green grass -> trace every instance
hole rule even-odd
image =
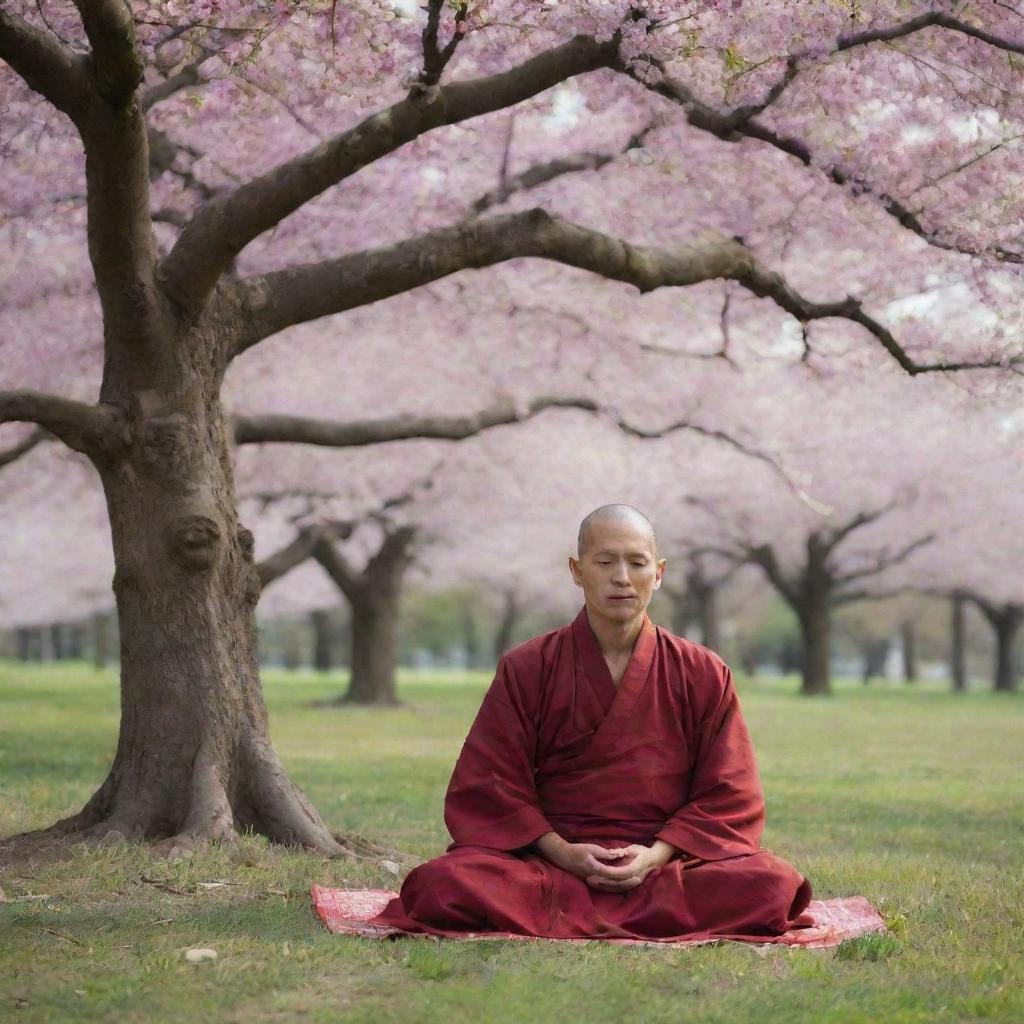
[[[308,907],[308,883],[390,887],[396,881],[381,869],[282,852],[253,837],[184,862],[160,862],[136,846],[77,852],[66,862],[0,871],[0,1019],[20,1021],[220,1021],[513,1022],[558,1020],[660,1022],[859,1022],[1024,1021],[1024,785],[1024,700],[975,692],[959,698],[930,689],[840,687],[832,700],[801,701],[788,681],[740,685],[745,711],[757,747],[770,805],[766,845],[789,858],[813,880],[818,896],[864,893],[881,908],[892,934],[854,940],[833,951],[810,952],[731,945],[682,950],[544,944],[380,942],[326,935]],[[313,709],[310,702],[338,691],[342,679],[269,673],[266,684],[274,741],[287,766],[333,827],[382,840],[427,858],[446,843],[440,809],[448,775],[487,680],[481,675],[404,677],[401,710]],[[115,677],[88,668],[0,664],[0,836],[44,825],[79,807],[103,777],[116,739],[117,695]],[[217,962],[188,965],[182,953],[194,945],[217,949]]]

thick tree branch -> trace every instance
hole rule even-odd
[[[96,102],[82,126],[87,190],[88,251],[104,316],[106,350],[109,359],[129,359],[128,380],[137,374],[148,379],[152,367],[139,358],[140,350],[155,356],[161,347],[170,342],[164,298],[155,282],[157,253],[150,207],[150,163],[149,136],[143,110],[133,99],[142,72],[136,78],[134,68],[142,69],[135,48],[134,26],[128,6],[120,0],[86,3],[79,3],[90,39],[98,48],[95,74],[107,74],[106,84],[95,83],[94,89],[106,89],[105,100]],[[174,160],[174,153],[157,153],[157,168]],[[172,145],[157,132],[154,136],[163,148]]]
[[[747,561],[760,566],[771,583],[790,606],[795,609],[800,606],[800,595],[796,586],[787,578],[782,570],[774,551],[768,544],[747,548]]]
[[[464,36],[469,3],[460,0],[455,5],[455,24],[452,36],[444,47],[438,47],[438,37],[441,15],[447,0],[429,0],[427,22],[421,37],[422,41],[424,62],[422,71],[416,84],[415,90],[423,94],[427,99],[426,91],[439,82],[444,70]]]
[[[126,0],[75,0],[92,50],[86,57],[72,55],[42,33],[22,31],[11,64],[28,63],[36,76],[30,83],[63,109],[69,105],[68,93],[75,94],[69,111],[75,119],[85,147],[89,254],[103,311],[108,357],[119,359],[129,350],[136,365],[140,346],[163,343],[161,300],[153,278],[157,257],[149,206],[149,159],[145,118],[134,96],[143,76],[143,60],[137,49],[132,11]],[[0,49],[9,44],[14,19],[0,13]]]
[[[38,427],[21,442],[5,450],[0,452],[0,468],[16,461],[44,441],[50,440],[53,436],[46,428]]]
[[[142,104],[144,109],[148,110],[158,103],[176,94],[184,89],[203,84],[205,80],[199,75],[199,69],[210,57],[210,53],[205,51],[203,55],[164,80],[145,89],[142,95]]]
[[[394,566],[396,562],[408,565],[412,557],[411,546],[416,538],[417,528],[409,523],[386,530],[383,542],[380,547],[369,560],[363,576],[368,581],[377,578],[381,568],[385,566]]]
[[[37,424],[75,450],[89,455],[94,461],[112,453],[124,442],[125,426],[122,415],[109,406],[87,404],[54,395],[31,391],[0,391],[0,422],[31,422]]]
[[[824,547],[830,553],[850,535],[863,527],[876,521],[893,509],[896,503],[891,502],[877,509],[858,513],[844,524],[829,531],[822,531],[822,539]]]
[[[75,0],[92,50],[89,60],[96,87],[105,100],[115,108],[123,108],[129,103],[143,78],[144,64],[136,45],[135,26],[130,5],[124,0]]]
[[[352,529],[347,524],[319,524],[301,529],[292,541],[256,565],[261,585],[265,587],[286,574],[312,556],[315,547],[320,543],[348,536]]]
[[[1008,602],[1001,604],[997,601],[989,599],[979,592],[970,589],[958,588],[954,593],[973,603],[993,628],[998,630],[1001,624],[1007,619],[1013,618],[1024,614],[1024,606],[1016,602]]]
[[[0,59],[6,62],[34,90],[77,123],[88,106],[90,96],[89,81],[86,58],[73,52],[49,33],[37,28],[16,15],[0,10]]]
[[[394,245],[242,280],[245,333],[235,348],[236,355],[262,339],[293,325],[368,304],[410,290],[465,269],[480,268],[522,257],[547,258],[635,285],[642,292],[669,285],[680,286],[720,277],[742,278],[756,288],[781,292],[779,280],[757,267],[752,255],[740,243],[719,237],[670,251],[637,247],[536,210],[494,216],[427,233]],[[842,312],[856,305],[850,300],[834,307]],[[789,297],[787,304],[792,307],[798,300]]]
[[[733,279],[759,297],[768,298],[802,323],[837,317],[858,323],[874,336],[907,373],[1006,367],[1006,358],[924,364],[913,361],[889,330],[864,311],[859,300],[850,296],[839,302],[813,303],[795,291],[782,276],[763,267],[740,241],[712,235],[671,250],[636,246],[535,209],[476,220],[431,232],[391,246],[241,280],[239,287],[244,323],[232,354],[236,356],[261,340],[290,326],[379,301],[464,270],[482,268],[525,256],[549,259],[634,285],[643,293],[663,287],[682,287],[713,279]],[[1024,362],[1024,356],[1010,362]]]
[[[854,581],[863,579],[880,574],[904,562],[919,549],[933,542],[935,538],[935,534],[929,534],[916,539],[895,552],[891,553],[884,551],[879,553],[871,564],[860,569],[833,576],[837,586],[844,586]],[[845,594],[839,594],[839,599],[845,599]]]
[[[314,558],[322,567],[335,584],[346,596],[349,600],[354,602],[359,600],[366,586],[365,576],[356,572],[345,558],[330,541],[321,539],[314,547],[312,554]]]
[[[536,56],[509,71],[468,81],[439,86],[428,104],[420,97],[403,100],[311,150],[236,189],[227,196],[211,200],[198,210],[161,266],[161,276],[168,293],[185,309],[196,315],[205,304],[223,271],[248,243],[330,187],[428,131],[517,104],[571,77],[610,65],[616,60],[618,38],[600,44],[587,37],[579,37]]]
[[[500,403],[478,413],[462,416],[400,416],[386,419],[339,422],[280,415],[238,416],[234,422],[236,444],[267,443],[300,443],[331,447],[355,447],[394,441],[425,438],[449,440],[460,440],[480,433],[492,427],[519,422],[532,417],[549,408],[572,408],[597,412],[596,403],[585,398],[547,396],[534,399],[526,408],[520,408],[510,401]]]

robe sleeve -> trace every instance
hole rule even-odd
[[[496,674],[470,730],[454,770],[445,799],[445,822],[454,841],[459,844],[475,845],[505,851],[522,848],[553,829],[542,812],[534,781],[537,728],[509,659],[505,657],[499,663]]]
[[[656,836],[692,856],[709,861],[757,852],[763,830],[765,814],[763,793],[752,746],[729,669],[715,658],[704,667],[710,676],[712,698],[707,712],[697,724],[696,754],[687,802],[670,817]]]

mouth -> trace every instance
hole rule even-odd
[[[632,601],[636,598],[632,595],[616,595],[612,596],[609,596],[608,600],[615,602],[625,602]]]

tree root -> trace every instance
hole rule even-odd
[[[249,810],[247,824],[276,842],[291,846],[298,846],[333,857],[355,859],[358,855],[346,845],[337,841],[304,795],[289,779],[272,747],[264,741],[255,741],[251,747],[245,760]]]
[[[171,818],[161,803],[167,786],[155,786],[147,797],[146,788],[120,778],[116,767],[81,811],[41,830],[16,836],[0,843],[0,858],[29,858],[37,854],[49,855],[80,843],[96,849],[149,840],[153,854],[170,860],[189,856],[215,843],[232,844],[238,840],[237,829],[250,829],[278,844],[305,849],[328,857],[357,861],[392,860],[400,864],[410,864],[410,858],[396,849],[358,836],[332,833],[303,794],[288,777],[268,742],[253,739],[232,767],[236,776],[233,787],[226,781],[227,771],[216,757],[201,749],[192,766],[185,820]]]

